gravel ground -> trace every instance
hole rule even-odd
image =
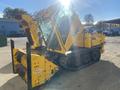
[[[83,69],[79,71],[73,72],[65,71],[61,71],[54,76],[51,80],[40,88],[37,90],[120,90],[120,52],[120,37],[108,37],[106,38],[105,51],[101,58],[101,61],[95,64]],[[0,90],[27,90],[27,87],[23,80],[15,74],[12,74],[11,58],[10,53],[10,47],[9,40],[11,39],[8,39],[8,45],[9,46],[0,48]],[[17,47],[21,48],[25,48],[25,46],[26,38],[13,38],[15,41]]]

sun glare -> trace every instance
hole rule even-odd
[[[65,8],[69,8],[70,6],[71,1],[69,0],[59,0],[59,1]]]

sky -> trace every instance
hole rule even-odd
[[[85,22],[84,21],[84,17],[85,15],[90,13],[91,14],[94,16],[94,20],[96,21],[107,20],[113,19],[120,18],[120,0],[71,0],[71,4],[75,11],[79,14],[81,21]],[[3,15],[3,11],[6,7],[17,8],[21,8],[25,10],[31,14],[33,14],[35,12],[43,9],[46,8],[56,2],[58,0],[0,0],[0,17],[4,16]]]

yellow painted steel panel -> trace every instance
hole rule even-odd
[[[32,82],[32,87],[35,87],[45,83],[47,81],[58,71],[58,66],[53,63],[50,61],[48,61],[42,54],[41,56],[36,54],[31,54],[31,73],[28,74],[31,74],[32,78],[31,76]],[[27,68],[26,53],[22,50],[18,49],[14,49],[13,51],[14,55],[13,53],[14,57],[14,63],[15,65],[13,66],[19,65],[23,65],[25,68],[25,73],[24,77],[22,77],[27,83]],[[16,57],[16,53],[18,52],[22,52],[23,54],[21,58],[21,63],[18,62]],[[15,69],[16,71],[16,66]]]
[[[39,85],[43,84],[48,80],[57,72],[58,68],[58,66],[47,60],[44,56],[40,56],[38,55],[32,54],[32,66],[31,64],[32,72],[32,87],[35,87]]]

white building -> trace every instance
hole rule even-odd
[[[13,36],[11,35],[15,36],[19,35],[22,34],[20,35],[24,34],[24,31],[20,29],[22,28],[19,27],[19,23],[17,21],[9,19],[1,18],[0,19],[0,33],[1,33],[8,36]]]

